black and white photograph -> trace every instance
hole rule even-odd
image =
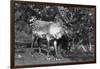
[[[79,64],[95,63],[96,61],[96,7],[91,5],[78,5],[62,4],[52,3],[36,2],[32,2],[16,1],[12,1],[11,4],[11,62],[12,66],[16,67],[33,66],[42,66],[61,65]]]

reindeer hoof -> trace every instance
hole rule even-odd
[[[52,58],[48,57],[47,56],[47,60],[50,60]]]
[[[55,60],[61,60],[61,58],[55,58]]]
[[[61,60],[63,58],[59,56],[58,58],[56,55],[55,60]]]

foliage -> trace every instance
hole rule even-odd
[[[22,35],[23,39],[27,38],[25,39],[31,39],[31,37],[30,37],[32,32],[31,31],[31,27],[28,25],[30,24],[29,19],[31,16],[35,16],[38,20],[47,21],[52,21],[56,22],[59,21],[59,22],[64,24],[65,26],[66,27],[72,31],[73,32],[68,34],[70,34],[70,39],[72,39],[72,43],[75,45],[81,44],[86,45],[93,44],[94,38],[94,20],[93,22],[94,18],[93,19],[94,15],[94,11],[93,13],[94,9],[93,8],[77,7],[70,7],[56,6],[52,6],[46,5],[48,6],[43,5],[39,5],[31,4],[33,5],[25,4],[20,4],[16,3],[15,6],[15,31],[17,38],[16,36],[16,40],[20,39]]]

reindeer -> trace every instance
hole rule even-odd
[[[49,46],[50,48],[50,45],[49,43],[51,42],[49,41],[55,39],[53,43],[54,45],[54,49],[56,57],[56,59],[58,54],[57,49],[57,40],[59,39],[65,34],[69,33],[69,31],[65,29],[64,25],[62,23],[56,22],[49,22],[38,20],[34,17],[33,16],[30,20],[31,24],[30,24],[32,28],[32,42],[31,47],[32,49],[35,42],[36,40],[37,42],[38,38],[45,38],[47,41],[47,48],[48,50],[47,55],[47,59],[50,60],[50,55],[49,57],[50,50]],[[40,54],[41,52],[41,48],[39,48]]]

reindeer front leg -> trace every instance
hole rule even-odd
[[[33,47],[33,41],[34,39],[32,35],[32,39],[31,42],[32,40],[31,45],[31,50]]]
[[[48,49],[47,56],[47,60],[50,60],[50,54],[49,56],[50,52],[50,48],[49,50],[50,45],[49,42],[50,44],[50,39],[48,35],[47,37],[47,51]]]
[[[33,45],[34,39],[32,34],[32,38],[31,47],[31,56],[33,56]]]
[[[54,45],[55,57],[56,60],[60,60],[60,57],[58,57],[58,52],[57,48],[58,50],[57,45],[57,40],[55,40],[54,43]]]
[[[54,47],[55,55],[57,58],[57,53],[58,55],[57,50],[57,41],[55,39],[54,43]]]
[[[54,47],[56,56],[57,56],[57,41],[55,39],[54,43]]]
[[[36,36],[32,36],[31,49],[31,53],[32,57],[35,51],[35,48],[34,48],[36,45],[39,49],[39,55],[41,52],[40,48],[41,47],[37,46],[38,40],[38,37]]]

